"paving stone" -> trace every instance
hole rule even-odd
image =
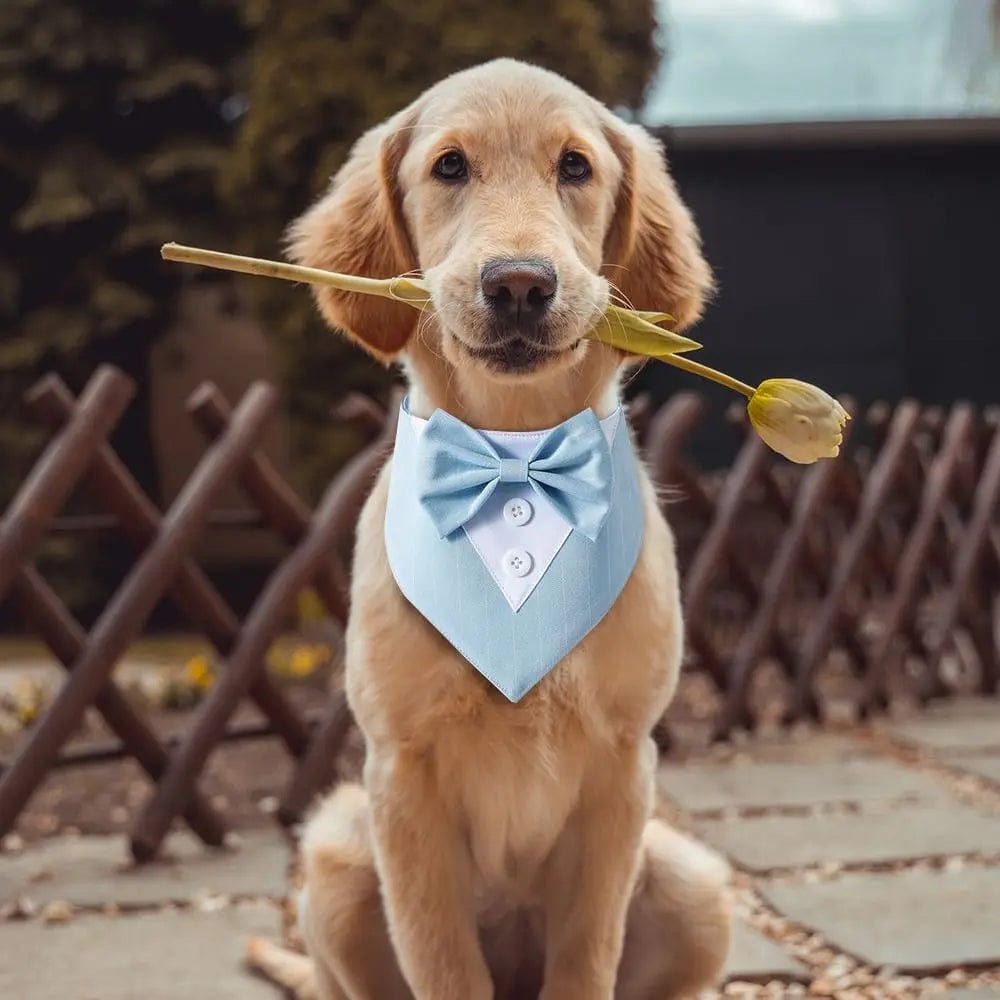
[[[734,922],[731,945],[723,975],[724,979],[744,979],[757,980],[766,978],[793,979],[807,978],[808,970],[806,966],[756,929],[741,920]]]
[[[131,905],[187,900],[203,894],[282,896],[286,890],[288,846],[277,827],[243,833],[239,847],[232,850],[209,850],[185,832],[173,834],[165,843],[169,860],[157,861],[138,868],[129,866],[125,840],[120,837],[94,837],[54,838],[0,859],[0,903],[24,895],[40,903],[52,900],[66,900],[78,906],[97,906],[109,902]]]
[[[243,904],[210,913],[175,910],[111,917],[81,914],[64,924],[46,925],[37,920],[0,923],[0,996],[25,1000],[188,1000],[210,997],[214,1000],[275,1000],[275,990],[243,969],[246,938],[257,935],[280,939],[280,914],[275,906]]]
[[[824,803],[855,802],[908,798],[941,801],[945,794],[942,785],[931,776],[891,761],[857,759],[807,763],[757,762],[735,762],[723,764],[668,764],[661,771],[661,790],[690,812],[731,808],[759,808],[781,806],[805,806]]]
[[[1000,702],[997,697],[986,695],[962,695],[955,697],[940,699],[931,702],[923,709],[922,714],[932,717],[971,718],[990,716],[995,718],[1000,712]]]
[[[1000,784],[1000,752],[990,754],[973,754],[958,756],[949,756],[948,761],[950,765],[996,783]]]
[[[981,988],[973,988],[954,990],[938,995],[937,1000],[995,1000],[1000,997],[1000,987],[985,987]]]
[[[875,966],[892,965],[907,971],[919,972],[964,964],[1000,962],[1000,869],[968,869],[958,872],[907,871],[888,874],[864,873],[815,884],[789,883],[760,886],[767,900],[787,917],[823,934],[836,946]]]
[[[864,813],[802,816],[770,816],[701,821],[697,825],[699,832],[715,846],[746,868],[757,871],[814,864],[826,861],[853,863],[877,862],[971,852],[994,852],[1000,850],[1000,817],[989,816],[957,803],[946,803],[939,806],[909,806]]]
[[[923,713],[910,719],[885,724],[884,728],[898,738],[932,750],[951,750],[1000,748],[1000,699],[958,699],[933,705]]]
[[[873,757],[874,753],[870,745],[864,741],[843,733],[822,731],[789,734],[783,731],[775,734],[755,736],[748,744],[735,747],[729,751],[733,759],[763,762],[770,761],[808,763]]]

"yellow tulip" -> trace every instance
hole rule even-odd
[[[665,360],[670,355],[699,349],[702,345],[681,335],[664,329],[657,324],[673,319],[666,313],[632,310],[610,305],[607,309],[601,322],[587,336],[591,339],[606,343],[634,355],[642,355]]]
[[[838,457],[843,438],[843,429],[850,415],[838,401],[816,386],[793,379],[770,379],[760,384],[748,403],[749,418],[756,431],[769,447],[796,463],[809,464],[821,458]]]
[[[816,386],[795,379],[770,379],[763,382],[757,388],[693,360],[675,354],[661,359],[667,363],[720,384],[747,397],[749,418],[754,429],[770,448],[792,461],[801,464],[811,464],[822,458],[838,457],[843,438],[843,429],[850,416],[838,401]]]
[[[608,307],[599,325],[586,336],[633,354],[652,357],[740,392],[747,397],[750,422],[768,446],[795,463],[812,463],[821,458],[838,456],[843,437],[843,428],[850,416],[836,400],[817,387],[792,379],[769,379],[756,388],[681,355],[702,345],[659,325],[672,319],[667,313],[627,309],[613,305]],[[257,275],[331,286],[346,291],[400,300],[420,310],[432,308],[429,290],[420,278],[403,275],[385,280],[341,274],[320,269],[217,252],[168,243],[160,249],[164,259],[196,264]]]

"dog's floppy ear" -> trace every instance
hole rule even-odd
[[[416,267],[415,256],[403,216],[398,170],[412,131],[413,112],[405,112],[366,133],[357,142],[325,194],[289,228],[289,255],[299,264],[355,275],[379,278],[393,277]],[[388,362],[404,348],[419,319],[419,313],[410,306],[379,297],[348,293],[322,286],[313,286],[319,309],[330,324],[345,331],[376,357]]]
[[[675,319],[674,329],[684,329],[700,318],[706,297],[713,287],[711,270],[702,255],[699,235],[690,213],[681,199],[667,169],[662,146],[642,127],[622,122],[608,114],[604,130],[622,165],[622,175],[614,217],[605,244],[603,274],[620,289],[635,308],[670,313]]]

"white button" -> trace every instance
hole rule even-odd
[[[533,560],[531,555],[525,549],[511,549],[506,552],[503,558],[503,565],[504,569],[509,575],[520,578],[526,576],[531,572],[533,565]]]
[[[521,498],[512,498],[506,502],[503,508],[503,515],[505,519],[509,524],[517,526],[522,526],[531,521],[534,512],[531,504],[528,500]]]

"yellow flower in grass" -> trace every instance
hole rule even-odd
[[[289,669],[293,675],[301,677],[307,676],[315,670],[318,661],[313,647],[309,646],[302,646],[295,649],[292,653],[289,662]]]
[[[33,722],[38,716],[41,710],[41,706],[34,702],[18,702],[16,710],[17,717],[21,724],[26,726]]]
[[[838,457],[843,438],[843,429],[850,415],[838,401],[816,386],[793,379],[769,379],[762,383],[753,394],[748,404],[748,414],[753,427],[768,446],[793,462],[809,465],[821,458]]]
[[[31,678],[20,678],[15,682],[13,702],[16,716],[22,725],[26,726],[34,722],[41,713],[49,698],[49,691],[47,685]]]
[[[200,690],[204,690],[211,686],[214,679],[214,673],[209,659],[204,654],[197,654],[188,660],[185,667],[185,674],[192,686]]]
[[[329,615],[325,605],[317,592],[314,588],[308,587],[299,592],[296,601],[297,618],[299,626],[316,624],[325,621]]]
[[[299,677],[309,676],[330,657],[330,648],[322,644],[298,646],[292,653],[289,662],[289,668],[292,674]]]

